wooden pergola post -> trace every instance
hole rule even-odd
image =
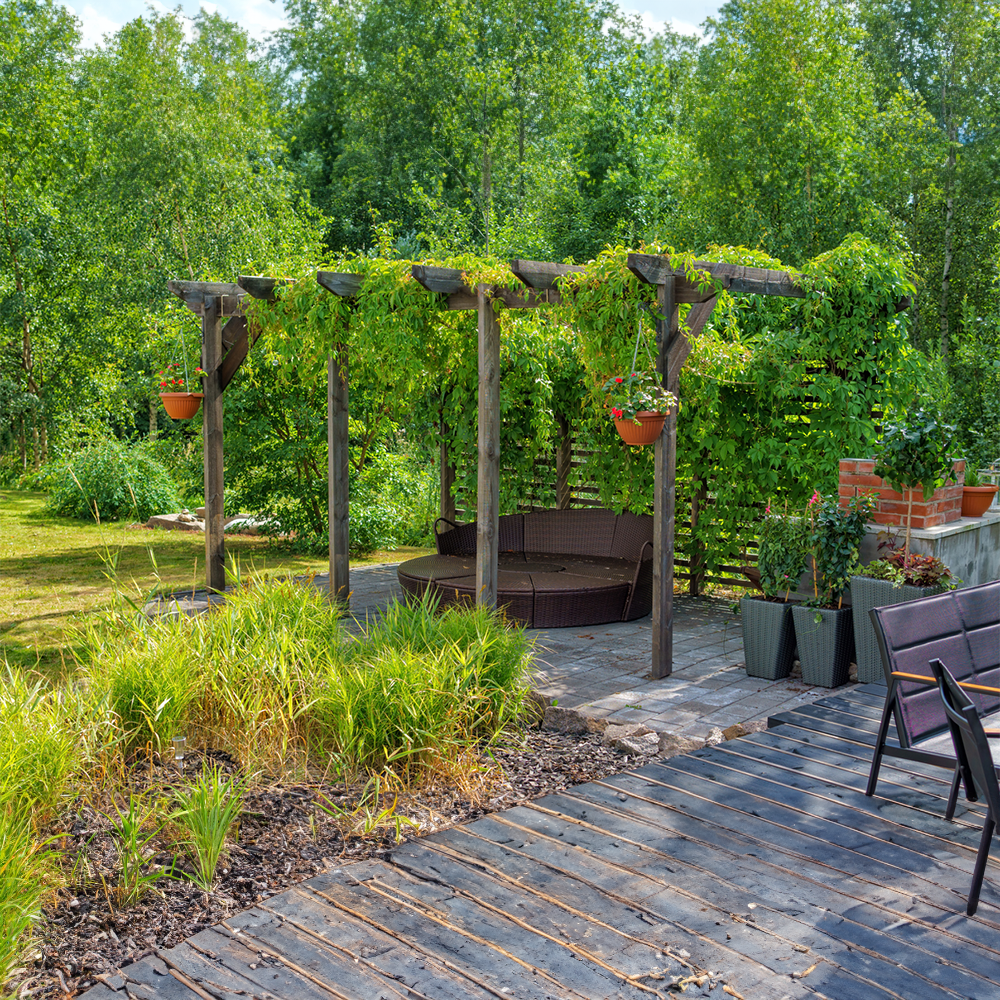
[[[348,606],[350,593],[349,528],[350,513],[349,482],[350,453],[349,448],[349,362],[347,344],[338,344],[328,357],[327,376],[328,501],[329,594],[331,598]],[[361,286],[361,276],[348,273],[319,271],[316,276],[317,282],[329,292],[347,299],[354,299]]]
[[[332,598],[347,603],[350,595],[349,532],[349,388],[346,348],[342,348],[339,357],[337,352],[329,354],[327,379],[328,501],[329,591]]]
[[[652,627],[652,678],[667,677],[672,671],[674,551],[676,484],[676,446],[677,408],[672,406],[660,435],[655,444],[653,505],[654,513]],[[659,316],[656,322],[657,370],[666,388],[670,388],[669,353],[673,341],[679,334],[675,317],[675,279],[671,274],[657,285]]]
[[[488,286],[480,283],[477,287],[478,332],[478,454],[476,587],[479,603],[492,608],[496,606],[498,586],[500,415],[500,328]]]
[[[224,536],[224,502],[223,391],[220,367],[223,353],[222,328],[218,296],[205,295],[202,322],[202,367],[207,374],[203,379],[203,456],[205,509],[206,583],[209,592],[223,592],[226,584]]]

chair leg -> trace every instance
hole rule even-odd
[[[992,814],[988,812],[984,824],[979,848],[968,898],[967,913],[970,916],[974,915],[978,907],[978,903],[993,834],[995,829],[995,822]]]
[[[875,747],[869,779],[865,794],[869,797],[873,796],[876,788],[883,753],[883,749],[892,715],[893,698],[887,694],[886,701]]]
[[[946,820],[952,820],[955,812],[961,781],[961,770],[960,766],[956,761],[956,766],[954,772],[945,816]]]

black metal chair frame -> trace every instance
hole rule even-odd
[[[995,657],[984,661],[981,642],[970,644],[965,624],[969,600],[997,602],[996,615],[990,610],[989,615],[994,623],[1000,616],[1000,590],[996,582],[960,591],[937,595],[907,603],[872,609],[869,613],[874,626],[887,683],[887,693],[873,757],[866,795],[874,795],[883,756],[888,756],[927,764],[953,771],[946,816],[949,820],[953,818],[962,781],[960,768],[955,755],[913,745],[913,735],[904,718],[901,703],[902,699],[926,695],[935,685],[934,677],[894,670],[895,661],[905,648],[910,653],[927,645],[927,654],[919,666],[926,667],[932,659],[942,655],[941,644],[951,639],[961,651],[950,655],[958,655],[964,680],[955,682],[966,690],[993,697],[1000,693],[997,688],[977,683],[981,671],[995,674]],[[927,635],[914,645],[890,649],[886,639],[886,627],[895,620],[902,622],[904,616],[920,616],[927,603],[952,606],[963,625],[946,636]],[[948,721],[942,716],[938,729],[918,734],[916,742],[948,732]],[[886,743],[891,721],[896,723],[899,746]],[[981,638],[987,634],[981,620],[974,624]],[[988,622],[987,629],[994,630],[996,625]]]
[[[973,916],[977,909],[992,839],[996,829],[996,817],[1000,815],[1000,789],[988,739],[975,705],[939,658],[930,661],[930,666],[937,683],[952,737],[957,764],[956,773],[961,775],[969,801],[978,801],[980,793],[985,797],[987,809],[967,902],[967,915]]]

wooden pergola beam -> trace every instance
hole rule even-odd
[[[511,259],[509,263],[510,271],[530,288],[543,291],[556,288],[558,279],[574,273],[580,273],[586,269],[581,266],[571,265],[540,261],[533,261],[517,259]]]
[[[319,284],[327,290],[336,295],[347,298],[357,295],[362,285],[363,279],[361,275],[343,272],[318,271],[316,277]]]
[[[686,268],[672,265],[670,256],[630,253],[626,264],[633,273],[648,284],[661,285],[668,277],[674,280],[675,304],[704,301],[716,295],[720,289],[735,294],[755,294],[802,298],[807,296],[807,290],[796,283],[794,276],[788,272],[709,261],[695,261],[694,266],[703,276],[702,282],[689,280]],[[703,291],[699,284],[707,285]]]
[[[236,283],[206,282],[173,279],[168,282],[168,289],[183,300],[188,308],[199,317],[204,315],[206,297],[212,297],[215,301],[215,314],[219,319],[241,314],[242,310],[240,301],[246,292]]]

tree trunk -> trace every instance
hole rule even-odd
[[[483,159],[482,190],[485,242],[485,255],[489,256],[490,250],[491,197],[491,159],[488,145],[484,144]]]
[[[32,432],[33,454],[33,467],[36,472],[40,469],[41,464],[40,460],[39,435],[37,417],[37,413],[33,409],[32,416]]]
[[[947,88],[942,86],[942,112],[945,121],[948,146],[948,152],[944,186],[945,194],[945,220],[943,244],[943,261],[940,306],[940,351],[943,360],[947,361],[950,349],[949,306],[950,274],[953,252],[954,191],[956,164],[956,155],[955,150],[957,139],[956,129],[947,100]]]
[[[19,426],[18,441],[20,462],[23,474],[27,469],[27,454],[25,434],[24,418],[22,413],[19,419]]]

